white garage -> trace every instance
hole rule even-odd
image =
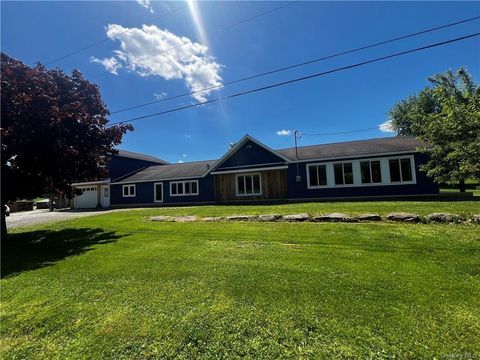
[[[90,209],[95,208],[99,205],[104,208],[108,208],[110,205],[110,198],[109,179],[104,180],[71,184],[74,188],[82,190],[82,194],[75,196],[74,201],[74,208],[79,209]]]
[[[96,208],[98,203],[97,185],[91,185],[89,186],[78,186],[75,188],[82,190],[83,192],[81,195],[75,196],[74,203],[74,207],[79,209],[84,208]]]

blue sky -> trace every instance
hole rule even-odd
[[[375,42],[480,15],[480,2],[297,2],[252,20],[242,22],[288,2],[199,2],[189,7],[186,2],[142,2],[2,2],[2,51],[30,65],[38,61],[45,63],[101,40],[107,41],[47,66],[60,68],[67,72],[77,68],[89,79],[99,85],[103,98],[111,111],[154,100],[159,97],[176,95]],[[387,112],[396,102],[427,86],[427,77],[439,72],[464,66],[474,75],[476,81],[480,81],[480,66],[479,37],[469,40],[333,74],[287,86],[135,122],[135,131],[126,136],[121,148],[158,156],[172,162],[218,158],[228,149],[228,145],[248,133],[273,148],[293,147],[293,137],[277,135],[277,131],[297,129],[305,133],[329,133],[376,127],[387,119]],[[112,115],[111,121],[120,121],[242,91],[280,81],[330,69],[480,31],[480,20],[361,52],[348,55],[212,91]],[[301,145],[386,136],[393,136],[375,129],[367,132],[329,136],[305,136],[300,139]],[[142,60],[150,54],[158,53],[160,49],[172,49],[157,56]]]

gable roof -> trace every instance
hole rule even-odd
[[[135,159],[140,160],[148,161],[161,164],[168,164],[170,163],[164,160],[153,156],[151,156],[142,154],[130,151],[119,149],[115,149],[119,152],[118,153],[114,155],[118,156]]]
[[[412,137],[399,135],[394,137],[378,138],[373,139],[352,141],[335,143],[316,145],[297,147],[299,160],[320,159],[356,157],[364,155],[371,155],[387,153],[404,152],[410,151],[415,152],[417,148],[428,147],[427,143],[419,141]],[[275,151],[294,162],[296,158],[295,148],[279,149]]]
[[[242,138],[239,142],[235,143],[233,147],[219,159],[215,163],[211,168],[210,171],[214,170],[224,163],[227,160],[244,145],[247,141],[251,141],[262,148],[270,152],[274,155],[279,157],[287,162],[291,161],[287,157],[275,151],[259,141],[247,134]]]
[[[414,138],[406,136],[389,137],[316,145],[297,147],[299,161],[310,160],[321,160],[326,159],[360,157],[370,155],[393,154],[397,153],[414,152],[419,148],[430,147],[427,143],[419,141]],[[125,183],[187,179],[203,177],[211,172],[225,161],[246,142],[250,140],[288,162],[296,162],[295,147],[291,148],[276,150],[271,149],[251,137],[247,134],[221,158],[217,160],[211,160],[173,164],[159,165],[151,165],[133,174],[124,176],[125,177],[117,179],[112,183]]]
[[[118,179],[113,183],[123,183],[169,180],[203,177],[215,162],[215,160],[208,160],[206,161],[190,162],[184,163],[161,165],[152,165],[134,174],[123,178]]]

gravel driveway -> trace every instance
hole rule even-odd
[[[47,209],[41,209],[39,210],[27,211],[11,213],[11,215],[6,218],[7,228],[10,229],[19,227],[35,225],[72,219],[82,217],[104,214],[115,210],[99,210],[95,209],[89,210],[58,210],[51,212]]]

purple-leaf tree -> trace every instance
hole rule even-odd
[[[108,126],[108,111],[105,104],[102,100],[98,86],[86,80],[79,71],[74,70],[70,76],[59,70],[47,70],[43,65],[39,64],[32,68],[2,53],[1,58],[1,171],[2,235],[6,235],[4,204],[17,199],[30,198],[57,192],[72,193],[71,183],[77,181],[94,180],[104,176],[103,169],[96,165],[103,156],[115,153],[114,147],[120,143],[124,134],[133,129],[131,125]]]

